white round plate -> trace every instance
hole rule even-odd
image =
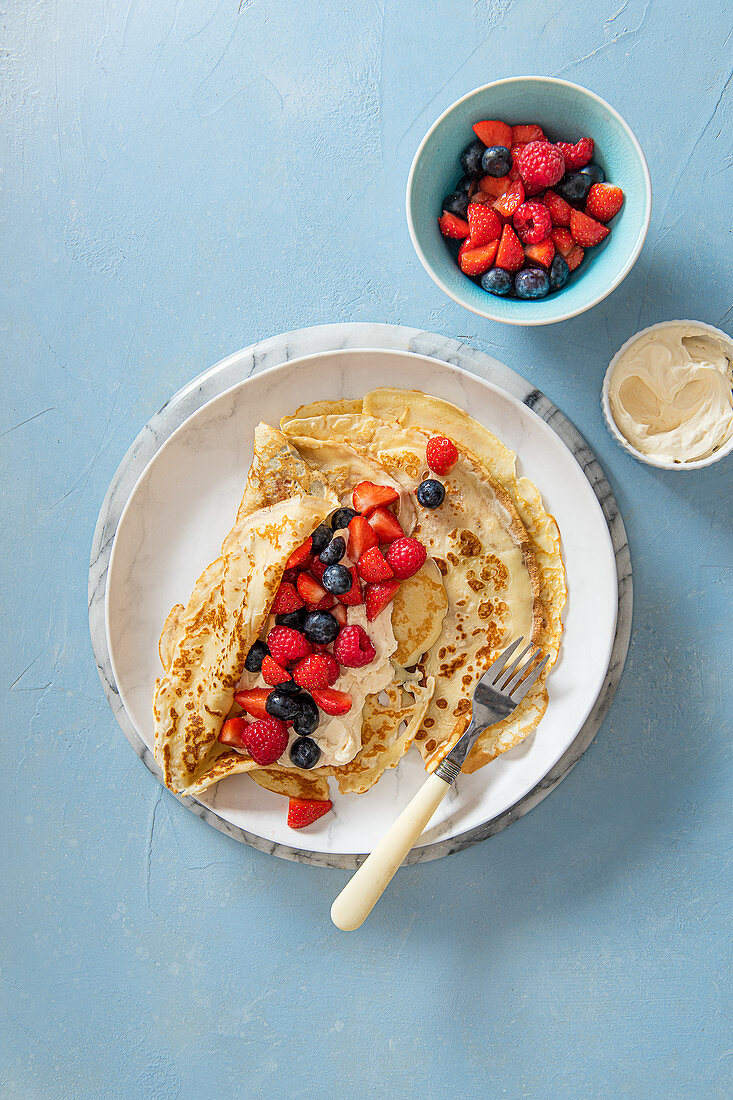
[[[535,802],[560,779],[552,770],[568,754],[601,694],[609,703],[608,670],[616,635],[619,577],[609,526],[587,475],[555,430],[527,406],[538,402],[519,398],[448,363],[422,355],[383,349],[330,351],[292,360],[241,381],[203,404],[160,444],[131,491],[118,522],[106,577],[106,640],[114,685],[133,730],[147,750],[152,750],[151,696],[160,667],[157,646],[162,624],[171,605],[186,601],[201,570],[215,557],[235,517],[251,458],[254,426],[262,419],[274,424],[305,401],[360,396],[377,385],[419,389],[462,406],[519,454],[519,471],[535,481],[560,528],[569,589],[561,656],[549,679],[550,705],[537,731],[524,743],[471,776],[462,776],[411,856],[415,859],[434,858],[484,838],[524,811],[523,800]],[[287,800],[260,788],[244,774],[226,779],[198,799],[181,801],[229,833],[277,855],[343,867],[353,866],[370,849],[426,776],[418,753],[414,749],[366,795],[340,795],[333,784],[334,811],[301,834],[286,827]],[[149,766],[158,773],[151,754],[136,746]],[[563,771],[568,771],[587,745],[582,743]]]

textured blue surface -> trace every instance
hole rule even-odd
[[[729,959],[724,864],[730,807],[730,463],[678,476],[641,467],[617,448],[603,427],[598,400],[603,370],[615,349],[637,328],[664,318],[693,317],[730,329],[730,125],[729,27],[721,10],[670,0],[476,0],[333,3],[275,4],[259,0],[10,1],[3,30],[3,401],[1,413],[5,627],[0,639],[5,721],[2,784],[3,969],[0,1092],[15,1097],[405,1096],[724,1098],[731,1092],[723,1056]],[[346,937],[330,927],[327,906],[346,875],[277,861],[229,840],[177,806],[145,769],[112,721],[92,663],[86,621],[87,558],[94,522],[109,479],[132,437],[175,388],[223,354],[270,333],[312,323],[356,319],[405,323],[464,337],[534,380],[582,429],[611,478],[627,524],[635,572],[635,624],[627,670],[607,722],[577,768],[539,808],[491,841],[443,861],[403,870],[362,932]],[[491,78],[530,71],[566,76],[596,90],[629,120],[649,158],[656,195],[651,231],[641,258],[620,289],[589,314],[547,330],[515,331],[477,318],[448,301],[424,274],[410,246],[402,207],[410,158],[429,124],[456,97]]]

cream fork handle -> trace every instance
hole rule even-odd
[[[450,788],[450,784],[432,773],[335,900],[331,909],[331,917],[335,925],[343,931],[356,930],[365,920],[411,849],[420,836]]]

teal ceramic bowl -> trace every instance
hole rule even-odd
[[[498,80],[470,92],[445,111],[429,130],[416,153],[408,179],[406,201],[409,232],[417,255],[431,278],[450,298],[475,313],[495,321],[522,326],[548,325],[581,314],[602,300],[618,286],[631,269],[641,251],[650,221],[652,199],[650,173],[639,142],[623,118],[603,99],[576,84],[553,78],[530,76]],[[626,201],[611,225],[612,233],[599,245],[586,250],[586,257],[564,288],[536,301],[501,298],[488,293],[461,272],[438,226],[443,198],[454,190],[461,175],[459,155],[473,138],[472,124],[485,119],[500,119],[510,124],[539,123],[550,138],[574,142],[586,135],[595,142],[594,160],[603,167],[607,180],[623,188]]]

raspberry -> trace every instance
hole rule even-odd
[[[376,657],[376,652],[369,637],[361,626],[357,625],[343,627],[334,644],[334,655],[341,665],[351,668],[359,668],[368,664]]]
[[[582,138],[574,145],[563,142],[557,142],[556,147],[562,152],[567,172],[575,172],[586,166],[592,160],[594,149],[594,143],[591,138]]]
[[[416,538],[406,537],[394,541],[390,546],[387,552],[387,560],[392,569],[394,576],[400,579],[406,579],[416,574],[426,561],[427,555],[425,547]]]
[[[278,760],[287,747],[289,738],[286,724],[282,721],[272,717],[259,719],[248,725],[243,734],[244,743],[254,761],[263,766],[271,764]]]
[[[262,677],[269,686],[275,686],[291,679],[290,674],[270,656],[266,656],[263,660],[261,670]]]
[[[390,566],[379,549],[376,545],[365,552],[356,564],[360,577],[367,582],[373,582],[391,579],[394,574]]]
[[[534,187],[552,187],[563,177],[565,170],[565,164],[562,152],[555,146],[548,142],[532,141],[526,145],[519,158],[518,168],[524,183]]]
[[[271,614],[285,614],[293,612],[303,606],[303,600],[292,583],[284,582],[280,586],[273,602],[271,609]]]
[[[325,688],[329,686],[329,665],[324,654],[311,654],[298,663],[293,672],[293,678],[298,685],[309,691],[315,688]]]
[[[448,474],[455,464],[458,458],[458,451],[453,442],[444,437],[433,437],[427,442],[426,455],[427,464],[433,472],[443,475]]]
[[[289,803],[287,823],[290,828],[299,829],[308,826],[330,811],[333,805],[331,800],[316,800],[291,797]]]
[[[312,651],[310,644],[300,632],[289,627],[283,626],[274,626],[267,638],[267,642],[272,658],[283,667],[300,660]]]
[[[549,237],[552,227],[550,212],[542,202],[536,201],[522,203],[515,213],[513,219],[513,225],[520,239],[526,244],[537,244]]]

